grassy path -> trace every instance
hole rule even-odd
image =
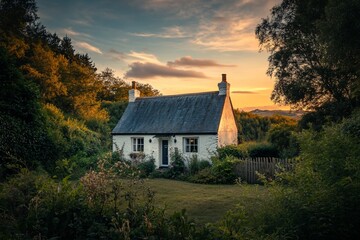
[[[219,220],[227,211],[239,204],[251,209],[261,204],[263,199],[267,196],[268,192],[264,187],[255,185],[211,185],[195,184],[186,182],[163,179],[147,179],[146,183],[155,193],[155,201],[158,206],[165,206],[168,213],[179,211],[184,208],[186,209],[189,216],[197,222],[200,223],[214,222]]]

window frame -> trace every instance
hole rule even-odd
[[[199,137],[183,137],[183,147],[184,153],[198,153],[199,151]],[[193,144],[192,142],[191,144],[191,140],[194,140]]]
[[[132,137],[131,139],[131,143],[133,152],[144,152],[144,137]]]

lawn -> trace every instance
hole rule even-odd
[[[166,206],[166,211],[169,213],[180,210],[185,208],[190,218],[201,224],[220,220],[223,215],[229,210],[233,208],[239,203],[249,209],[255,208],[264,201],[261,201],[266,198],[268,192],[263,186],[253,185],[212,185],[196,184],[180,181],[161,179],[148,179],[145,184],[151,187],[152,190],[155,191],[155,201],[158,206]]]

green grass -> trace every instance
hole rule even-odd
[[[211,185],[197,184],[180,181],[161,179],[149,179],[144,182],[155,192],[155,202],[157,206],[166,207],[166,211],[170,214],[185,208],[190,218],[201,224],[218,221],[229,210],[233,208],[238,204],[245,206],[249,210],[253,209],[262,204],[268,193],[265,187],[256,185]]]

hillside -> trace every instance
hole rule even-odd
[[[299,119],[307,112],[305,111],[297,111],[279,110],[266,110],[256,109],[249,112],[263,117],[270,117],[276,115],[288,117],[298,120]]]

